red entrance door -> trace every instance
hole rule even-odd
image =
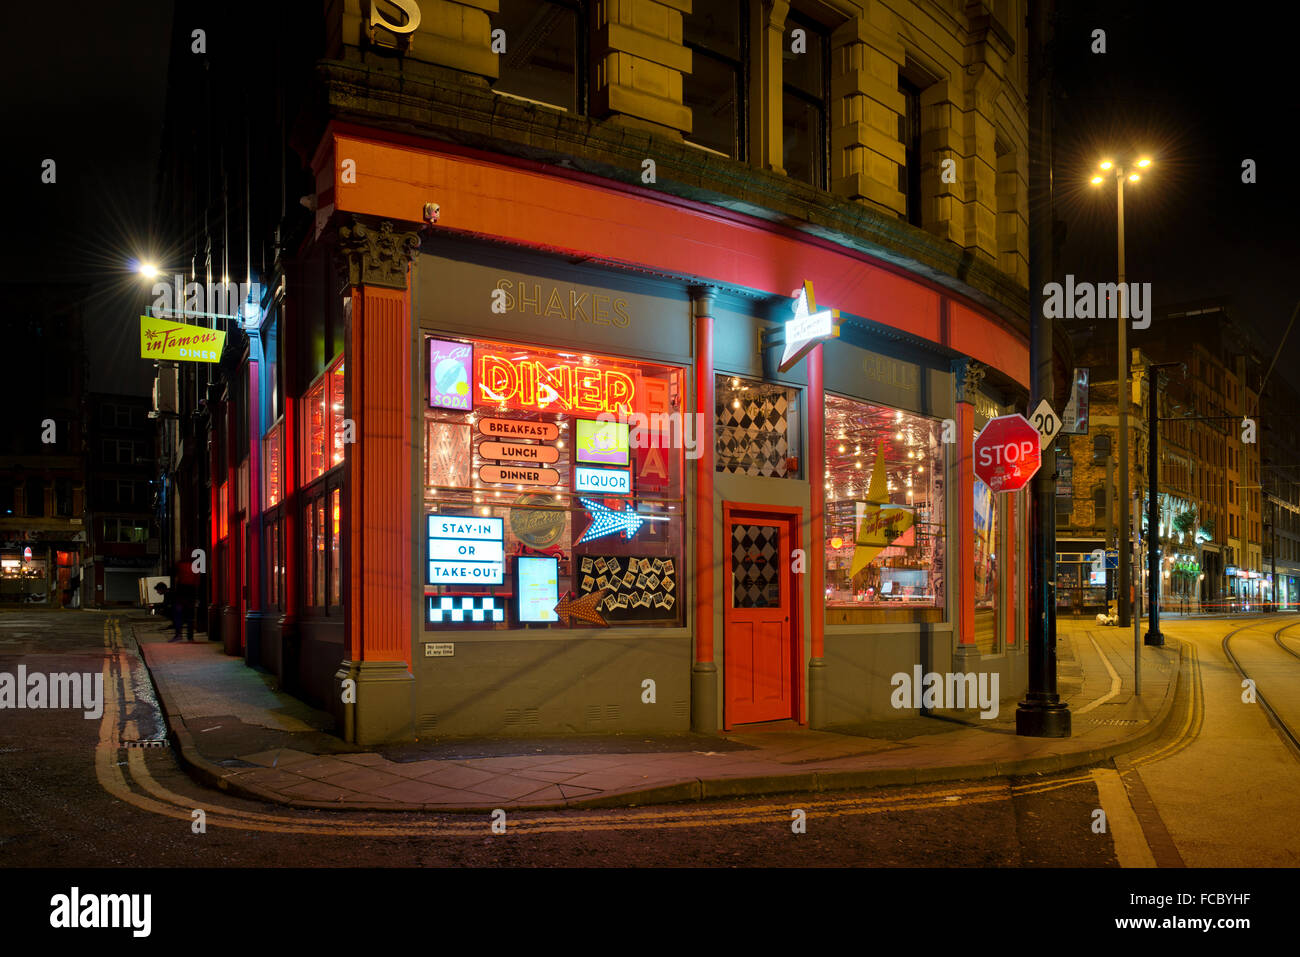
[[[792,611],[796,606],[791,586],[790,559],[791,522],[785,516],[767,515],[726,516],[729,573],[726,577],[725,652],[726,725],[793,718],[793,646]]]

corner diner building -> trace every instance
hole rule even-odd
[[[313,337],[264,334],[290,386],[264,441],[268,607],[257,638],[257,656],[274,670],[293,668],[303,696],[334,708],[347,739],[365,742],[437,735],[712,729],[786,718],[824,728],[892,714],[890,676],[900,671],[998,670],[1005,698],[1025,688],[1026,503],[1023,493],[993,495],[972,475],[971,440],[989,417],[1024,405],[1028,360],[1024,331],[957,294],[869,257],[762,222],[554,170],[333,125],[315,161],[333,194],[338,228],[323,230],[302,266],[341,256],[348,279],[336,304],[289,297],[287,332],[299,303],[327,317]],[[782,375],[770,333],[791,315],[792,293],[810,279],[819,308],[838,308],[841,330]],[[888,503],[911,511],[912,526],[850,578],[856,531],[878,457],[883,458]],[[644,438],[599,433],[603,417],[684,416],[684,442],[648,429]],[[328,179],[345,156],[369,172],[354,183]],[[436,226],[420,228],[416,217],[430,195],[442,206]],[[325,366],[307,382],[303,368],[313,353]],[[562,619],[552,609],[564,595],[574,604]],[[955,442],[943,443],[944,419],[956,424]]]
[[[272,295],[242,361],[250,437],[213,482],[214,599],[229,648],[282,677],[285,687],[336,715],[343,737],[362,744],[419,737],[728,729],[782,719],[824,729],[914,712],[890,704],[895,672],[998,671],[1004,703],[1026,688],[1027,503],[1025,493],[993,494],[973,476],[971,442],[989,417],[1026,408],[1029,368],[1023,285],[959,246],[823,191],[806,208],[810,223],[830,212],[859,231],[801,224],[791,215],[687,195],[690,190],[590,172],[473,134],[446,134],[450,122],[416,104],[412,90],[442,100],[439,109],[485,117],[490,91],[427,84],[371,53],[358,54],[346,37],[339,60],[323,64],[330,110],[309,150],[315,227],[267,278]],[[819,309],[839,310],[839,332],[780,373],[781,332],[806,281]],[[884,522],[898,533],[854,566],[860,530]],[[645,143],[668,181],[670,148],[629,126],[630,157]],[[493,123],[527,115],[541,129],[545,111],[498,102]],[[539,141],[577,143],[566,116]],[[867,229],[911,237],[873,246],[861,239]],[[837,43],[870,45],[850,19]],[[237,496],[226,491],[246,470],[255,479]],[[764,189],[782,177],[762,169],[752,174]],[[685,425],[638,434],[637,422]],[[791,185],[791,208],[814,191]]]

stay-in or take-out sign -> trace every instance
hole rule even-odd
[[[796,364],[819,343],[825,339],[839,336],[839,313],[837,309],[817,309],[811,281],[806,280],[795,295],[794,315],[785,325],[784,331],[785,337],[784,351],[779,366],[781,372],[787,371]]]
[[[1041,449],[1039,432],[1022,415],[1013,414],[995,418],[989,422],[976,438],[973,449],[975,462],[974,469],[976,476],[994,492],[1016,491],[1024,487],[1041,466]]]
[[[140,316],[140,354],[142,358],[162,360],[194,361],[215,363],[220,361],[226,335],[225,331],[145,316]]]
[[[428,566],[427,584],[501,585],[504,581],[504,519],[497,517],[481,517],[432,514],[427,516]]]

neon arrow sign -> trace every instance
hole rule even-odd
[[[620,511],[615,511],[594,500],[584,497],[579,500],[587,510],[591,518],[591,523],[580,539],[574,544],[579,544],[623,531],[630,540],[646,521],[669,521],[669,516],[650,516],[638,514],[633,507],[629,506]]]

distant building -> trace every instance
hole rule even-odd
[[[1149,330],[1131,333],[1129,487],[1143,496],[1141,527],[1145,536],[1147,480],[1147,365],[1180,361],[1187,370],[1164,370],[1160,395],[1159,534],[1161,545],[1161,597],[1167,609],[1256,604],[1268,601],[1273,585],[1263,560],[1264,524],[1261,455],[1271,436],[1263,426],[1284,409],[1257,403],[1263,347],[1225,304],[1204,302],[1168,310],[1156,318]],[[1079,365],[1090,371],[1090,436],[1063,436],[1057,445],[1068,466],[1058,496],[1058,606],[1085,613],[1102,608],[1116,581],[1097,581],[1082,556],[1098,548],[1114,548],[1121,514],[1117,501],[1116,375],[1114,322],[1073,322]],[[1147,565],[1145,547],[1133,578],[1145,600]],[[1249,416],[1257,421],[1256,442],[1250,442],[1242,421]]]
[[[86,404],[87,460],[87,491],[86,526],[89,532],[83,570],[87,603],[99,607],[139,604],[138,580],[144,576],[158,574],[159,538],[156,505],[157,472],[156,431],[149,415],[150,399],[140,396],[89,393]]]
[[[79,575],[87,539],[84,524],[83,390],[86,377],[81,305],[86,289],[65,284],[15,283],[4,285],[6,349],[10,350],[5,375],[6,407],[0,414],[0,603],[74,607],[89,598]]]

